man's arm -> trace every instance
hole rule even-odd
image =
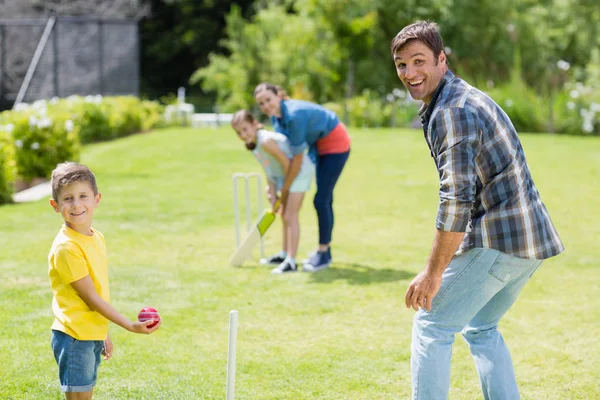
[[[465,232],[447,232],[437,229],[434,239],[431,252],[425,268],[411,283],[405,295],[405,302],[407,308],[413,307],[416,311],[420,307],[431,311],[431,304],[441,285],[442,279],[442,275],[452,259],[464,237]]]
[[[129,331],[136,333],[142,333],[149,334],[155,331],[160,326],[160,322],[155,326],[151,328],[146,327],[154,322],[152,319],[144,322],[133,322],[131,321],[121,314],[111,305],[99,296],[89,275],[86,276],[76,281],[71,283],[71,285],[84,301],[92,310],[97,312],[110,321],[120,326]]]
[[[432,120],[431,129],[437,139],[433,145],[440,177],[440,186],[439,193],[440,199],[436,222],[436,231],[430,255],[425,268],[411,283],[405,295],[406,307],[412,307],[417,311],[419,307],[431,311],[432,302],[441,285],[443,273],[451,261],[469,228],[471,213],[475,197],[477,174],[475,164],[479,143],[479,132],[475,116],[463,108],[442,109]]]

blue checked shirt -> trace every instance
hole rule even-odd
[[[439,193],[440,199],[436,223],[437,228],[444,231],[467,232],[459,251],[465,251],[477,247],[491,248],[516,257],[532,259],[546,259],[560,253],[565,249],[533,182],[518,135],[506,113],[488,96],[447,71],[428,106],[424,105],[419,112],[423,125],[425,137],[439,173],[440,185]]]

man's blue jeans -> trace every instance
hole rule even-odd
[[[520,398],[513,368],[512,360],[501,334],[497,330],[499,321],[514,303],[522,289],[538,267],[542,261],[538,260],[516,258],[492,249],[476,248],[454,257],[443,274],[441,288],[433,299],[431,312],[421,309],[414,315],[411,354],[412,398],[422,400],[447,400],[450,384],[450,367],[454,334],[461,332],[469,346],[480,380],[484,398],[492,400],[516,400]]]

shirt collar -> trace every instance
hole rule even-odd
[[[280,111],[281,117],[279,118],[276,117],[280,123],[282,123],[287,120],[288,116],[288,112],[287,108],[286,101],[282,99],[280,103]]]
[[[443,76],[434,93],[429,104],[423,104],[419,110],[417,114],[421,117],[422,121],[427,121],[430,117],[437,101],[442,90],[446,83],[453,80],[455,77],[453,73],[448,69]]]

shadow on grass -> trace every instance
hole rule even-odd
[[[351,284],[362,285],[366,285],[375,283],[401,281],[411,279],[415,276],[415,272],[408,272],[401,270],[386,268],[376,268],[366,265],[354,263],[336,263],[334,262],[331,267],[325,270],[311,274],[312,282],[317,283],[330,283],[340,280],[344,280]]]

